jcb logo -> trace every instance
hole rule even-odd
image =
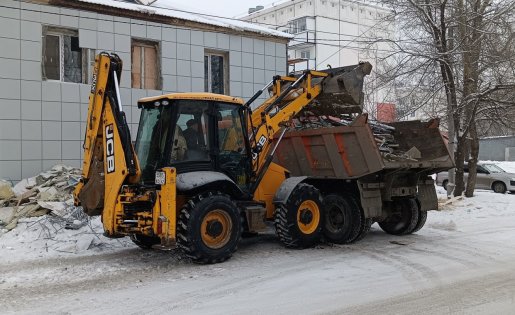
[[[106,147],[105,149],[106,153],[107,169],[107,173],[111,173],[115,171],[115,167],[114,146],[114,136],[113,125],[111,124],[106,126],[105,132],[106,136]]]

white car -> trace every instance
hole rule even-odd
[[[497,193],[505,193],[509,191],[515,195],[515,174],[506,172],[498,166],[492,163],[483,163],[479,162],[477,169],[476,189],[483,189],[492,190]],[[437,185],[440,185],[447,189],[448,179],[448,172],[437,173],[436,180]],[[464,179],[466,184],[468,174],[468,165],[464,165]]]

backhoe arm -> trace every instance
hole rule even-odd
[[[76,187],[74,192],[75,204],[83,206],[86,213],[93,215],[114,216],[116,202],[122,185],[138,182],[140,174],[139,164],[132,145],[130,134],[125,115],[122,109],[119,91],[119,80],[122,70],[122,62],[118,56],[102,53],[96,56],[94,70],[93,81],[89,98],[88,114],[84,144],[82,179]],[[103,220],[106,233],[113,233],[113,220]]]

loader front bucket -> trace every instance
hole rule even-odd
[[[322,86],[323,92],[317,98],[318,103],[317,108],[326,115],[338,116],[339,114],[362,113],[364,98],[363,88],[365,76],[370,74],[373,66],[368,62],[361,62],[360,64],[324,70],[320,71],[330,75],[322,80]]]

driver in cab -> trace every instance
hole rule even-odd
[[[183,135],[186,141],[187,146],[189,150],[194,149],[200,149],[202,144],[202,141],[201,136],[199,130],[199,126],[198,122],[194,119],[191,119],[187,121],[186,126],[187,124],[187,128],[184,132],[183,130]]]

